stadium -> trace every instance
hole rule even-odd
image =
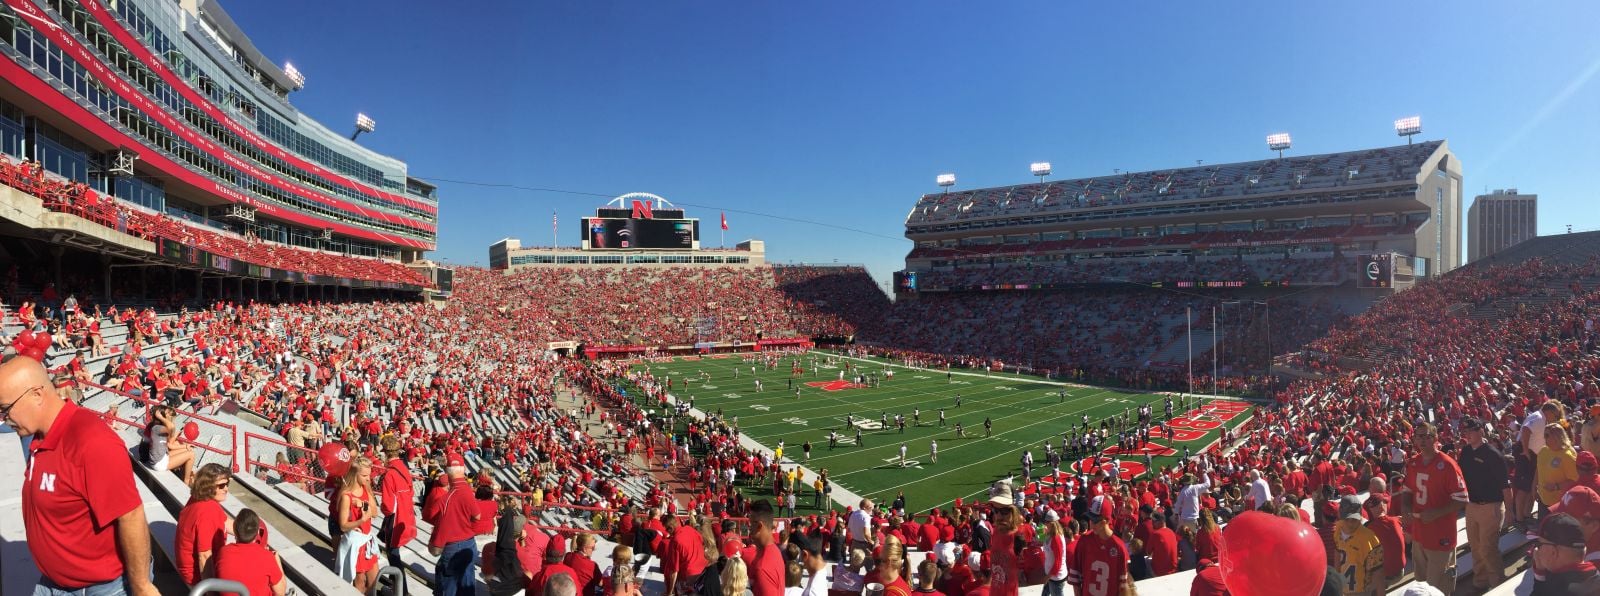
[[[19,440],[1,442],[0,534],[0,594],[120,589],[141,594],[772,594],[963,595],[1258,594],[1520,594],[1593,564],[1550,565],[1553,549],[1600,544],[1600,378],[1600,231],[1536,237],[1464,265],[1462,158],[1409,117],[1394,124],[1406,143],[1286,157],[1288,134],[1268,137],[1274,158],[1050,180],[1051,164],[1032,164],[1037,182],[962,189],[945,173],[935,193],[903,192],[905,254],[885,292],[864,264],[780,263],[781,242],[701,237],[729,230],[727,216],[665,192],[589,196],[578,222],[552,221],[552,245],[473,237],[488,267],[441,262],[439,185],[356,141],[376,123],[362,114],[347,138],[289,102],[307,83],[294,67],[272,63],[217,1],[7,0],[0,16],[0,262],[4,267],[0,415]]]

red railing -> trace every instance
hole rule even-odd
[[[184,441],[196,448],[228,458],[227,464],[233,472],[237,473],[239,469],[235,454],[238,435],[237,426],[202,416],[196,413],[175,408],[174,428],[169,431],[173,433],[181,433],[184,426],[192,420],[199,426],[199,433],[196,441]],[[115,404],[110,412],[96,412],[109,423],[114,420],[141,429],[145,426],[150,418],[150,410],[157,405],[162,405],[158,401],[88,381],[79,381],[80,386],[98,389],[114,394],[128,401],[144,405],[137,421],[116,415],[116,410],[121,404]],[[226,437],[227,443],[225,448],[211,445],[206,442],[206,437]]]
[[[245,472],[264,479],[270,479],[272,474],[276,474],[281,481],[299,485],[309,493],[323,492],[326,472],[321,469],[317,451],[292,445],[279,438],[246,431],[243,444]],[[277,454],[284,454],[287,464],[280,464],[277,460]]]

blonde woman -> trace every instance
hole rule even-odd
[[[1574,485],[1578,479],[1576,464],[1576,455],[1565,427],[1551,420],[1544,429],[1546,444],[1540,452],[1536,461],[1536,485],[1539,500],[1546,510],[1559,502],[1566,491]]]
[[[732,557],[727,560],[720,577],[723,596],[744,596],[749,584],[747,567],[741,557]]]
[[[877,558],[876,574],[877,583],[881,583],[884,587],[884,596],[910,596],[911,589],[906,577],[906,568],[905,547],[896,534],[889,534],[885,537]]]
[[[339,528],[343,536],[337,551],[337,570],[343,578],[351,580],[357,591],[365,593],[375,584],[378,576],[378,548],[372,526],[372,521],[380,511],[372,485],[372,462],[364,457],[355,457],[345,474],[337,496]]]

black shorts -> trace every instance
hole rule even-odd
[[[1521,491],[1533,491],[1536,470],[1534,461],[1519,452],[1514,457],[1512,480],[1512,488]]]

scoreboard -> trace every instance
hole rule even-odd
[[[587,217],[583,220],[581,228],[583,248],[595,250],[651,249],[673,249],[690,250],[698,248],[699,232],[699,219],[680,219]]]
[[[1383,254],[1366,254],[1358,256],[1357,287],[1362,288],[1394,288],[1394,256],[1392,252]]]

